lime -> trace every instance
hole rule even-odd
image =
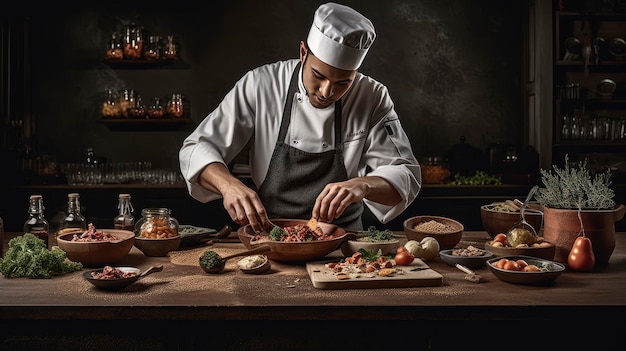
[[[519,228],[514,228],[510,230],[507,234],[507,240],[508,244],[512,247],[516,247],[521,244],[525,244],[530,246],[536,242],[537,240],[536,236],[527,229],[522,227],[517,227]]]

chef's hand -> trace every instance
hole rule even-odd
[[[365,198],[372,201],[386,205],[392,206],[400,202],[402,198],[396,189],[391,184],[381,177],[373,176],[367,176],[353,178],[346,181],[327,184],[317,198],[311,216],[319,221],[328,223],[342,215],[345,210],[350,204],[361,201]]]
[[[256,192],[241,182],[241,180],[233,176],[223,164],[216,162],[206,166],[200,175],[199,180],[200,185],[210,190],[222,194],[224,207],[229,214],[232,220],[238,224],[244,226],[250,224],[255,233],[261,231],[265,228],[271,227],[265,208]]]

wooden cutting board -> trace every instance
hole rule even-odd
[[[377,275],[371,276],[361,273],[357,276],[342,280],[337,278],[333,273],[331,269],[324,267],[327,262],[310,262],[306,265],[308,273],[315,288],[322,289],[349,289],[372,288],[411,287],[440,286],[443,284],[443,276],[432,269],[420,259],[416,258],[410,266],[396,266],[396,268],[401,269],[403,274],[396,273],[391,276],[383,277]]]

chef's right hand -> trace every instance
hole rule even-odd
[[[233,221],[243,226],[250,224],[252,228],[256,233],[264,230],[263,228],[269,227],[269,220],[265,209],[257,193],[242,183],[234,184],[226,191],[222,193],[224,206]]]
[[[233,221],[243,226],[250,224],[255,233],[263,230],[261,229],[270,227],[269,220],[265,209],[257,193],[231,174],[223,163],[214,162],[206,166],[200,175],[199,180],[200,185],[211,191],[221,194],[223,198],[223,205]]]

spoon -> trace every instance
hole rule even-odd
[[[527,208],[529,201],[538,189],[536,184],[529,192],[527,196],[520,209],[520,220],[511,227],[507,233],[507,240],[511,246],[517,246],[513,244],[525,243],[526,244],[531,244],[535,242],[537,237],[537,233],[533,226],[528,223],[525,219],[525,212]]]
[[[219,273],[224,269],[226,261],[231,258],[250,255],[255,254],[266,252],[271,250],[271,247],[267,245],[261,245],[256,248],[229,255],[224,257],[221,257],[222,263],[219,267],[208,267],[202,266],[203,270],[208,273],[213,274]]]

